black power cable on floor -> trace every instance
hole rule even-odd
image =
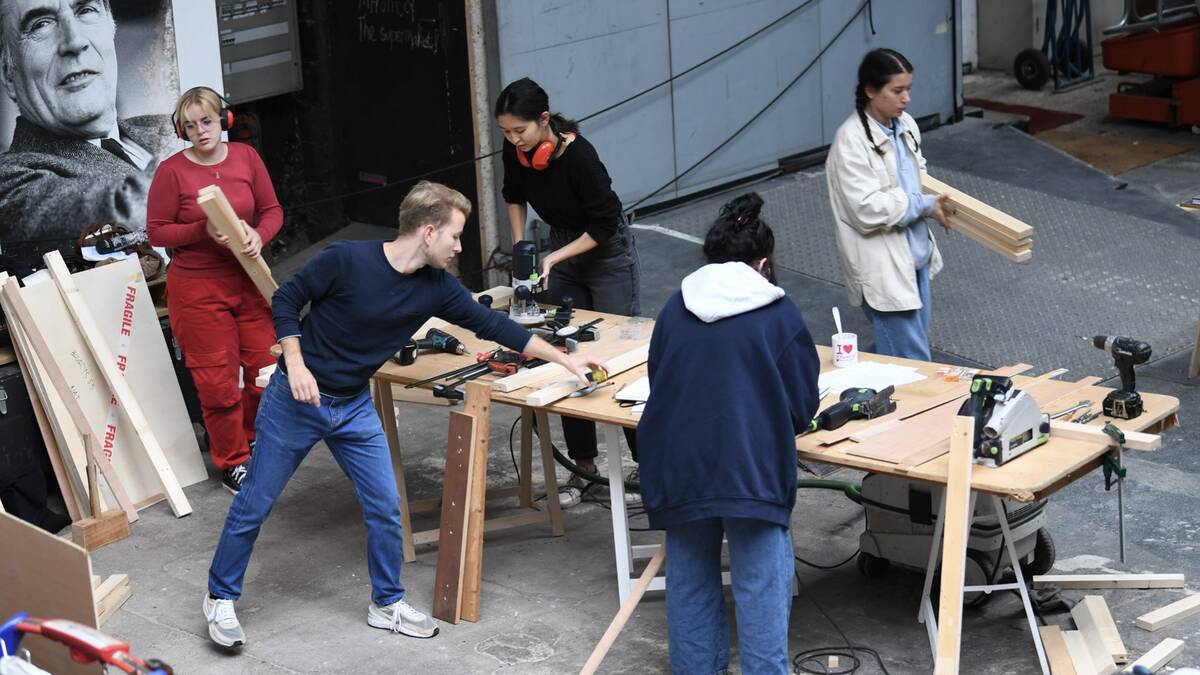
[[[842,638],[846,647],[822,647],[801,651],[792,658],[792,665],[797,673],[809,673],[817,675],[848,675],[854,673],[861,667],[862,663],[857,654],[862,653],[872,656],[877,662],[884,675],[891,675],[879,654],[874,648],[852,644],[840,627],[816,600],[812,593],[807,590],[796,569],[795,576],[798,585],[809,601],[824,617]],[[830,655],[850,662],[846,668],[831,669],[827,666]]]

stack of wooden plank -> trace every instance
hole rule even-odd
[[[73,525],[73,535],[79,544],[92,549],[128,535],[128,523],[138,520],[138,510],[165,498],[177,517],[192,512],[182,488],[208,478],[159,322],[137,260],[127,260],[72,275],[56,251],[45,256],[51,281],[21,288],[17,280],[0,274],[0,299],[42,436]]]
[[[926,174],[922,174],[921,181],[925,193],[950,196],[949,218],[952,229],[973,239],[1014,262],[1023,262],[1031,258],[1033,243],[1033,227]]]

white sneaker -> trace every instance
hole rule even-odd
[[[203,606],[203,611],[207,620],[210,638],[217,644],[224,647],[232,647],[244,645],[246,641],[245,635],[235,614],[233,601],[224,599],[214,599],[206,591]]]
[[[388,606],[380,607],[371,602],[368,610],[367,623],[373,627],[389,630],[409,636],[419,638],[430,638],[435,636],[439,633],[439,629],[435,622],[427,615],[416,610],[404,601],[400,600]]]
[[[565,484],[560,487],[558,495],[561,509],[567,509],[577,505],[581,502],[583,493],[588,485],[583,479],[573,474]]]

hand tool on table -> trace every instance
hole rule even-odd
[[[519,324],[526,326],[541,325],[544,321],[544,314],[534,296],[545,289],[543,280],[538,271],[538,253],[536,243],[529,241],[520,241],[513,245],[512,266],[512,278],[513,296],[508,309],[510,319]]]
[[[895,411],[896,403],[890,399],[896,388],[890,385],[882,390],[877,391],[870,388],[850,388],[841,392],[840,400],[819,413],[810,423],[808,431],[825,430],[833,430],[839,428],[849,421],[857,419],[872,419]]]
[[[1089,400],[1080,400],[1077,404],[1054,413],[1050,413],[1050,419],[1056,419],[1067,416],[1077,411],[1089,408],[1093,403]]]
[[[1134,366],[1146,362],[1152,354],[1151,346],[1143,341],[1128,337],[1099,335],[1092,338],[1077,336],[1111,355],[1121,376],[1121,389],[1109,393],[1104,400],[1103,409],[1106,416],[1123,419],[1134,419],[1143,412],[1143,402],[1141,396],[1135,391],[1135,381]]]
[[[586,396],[590,394],[596,390],[614,384],[608,380],[608,374],[602,370],[594,370],[587,373],[587,378],[590,384],[568,395],[571,398],[576,398]]]
[[[973,440],[974,462],[988,466],[997,467],[1048,441],[1050,433],[1049,415],[1041,413],[1032,397],[1020,390],[1014,389],[1011,378],[1001,376],[980,374],[972,379],[969,398],[962,404],[958,414],[971,416],[975,421],[975,434]]]
[[[421,350],[432,350],[443,353],[452,354],[466,354],[466,347],[459,339],[448,333],[437,328],[431,328],[423,338],[408,341],[392,358],[401,365],[410,365],[414,363]]]
[[[457,388],[466,382],[491,372],[503,375],[512,375],[523,367],[533,367],[544,364],[543,360],[529,359],[519,353],[507,350],[499,349],[477,354],[475,365],[453,371],[421,382],[425,383],[442,379],[457,378],[452,381],[439,385],[435,385],[432,392],[435,397],[456,401],[464,399],[464,393]]]
[[[1120,562],[1125,563],[1125,544],[1123,494],[1123,482],[1126,475],[1126,469],[1123,465],[1122,460],[1125,438],[1123,431],[1110,422],[1106,422],[1103,431],[1112,438],[1117,447],[1106,455],[1103,462],[1103,472],[1106,491],[1110,491],[1114,483],[1117,487],[1118,497],[1118,510],[1119,518],[1118,525]]]
[[[560,347],[568,353],[572,353],[577,350],[579,342],[595,341],[598,336],[598,330],[594,327],[604,319],[600,317],[581,325],[575,326],[558,323],[557,321],[547,321],[545,325],[531,330],[534,334],[538,335],[554,346]]]

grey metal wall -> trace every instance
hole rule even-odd
[[[549,91],[552,109],[578,119],[686,70],[802,4],[801,0],[496,0],[501,83],[529,75]],[[814,0],[811,5],[729,54],[630,103],[584,123],[582,132],[595,144],[625,205],[634,203],[710,152],[784,89],[852,17],[863,0]],[[917,72],[910,111],[915,117],[938,112],[947,120],[954,112],[955,77],[951,16],[957,0],[873,0],[874,36],[863,11],[815,66],[747,130],[672,187],[657,194],[649,203],[667,200],[775,167],[780,158],[828,145],[839,124],[853,111],[855,72],[862,54],[878,45],[895,48],[911,59]]]

